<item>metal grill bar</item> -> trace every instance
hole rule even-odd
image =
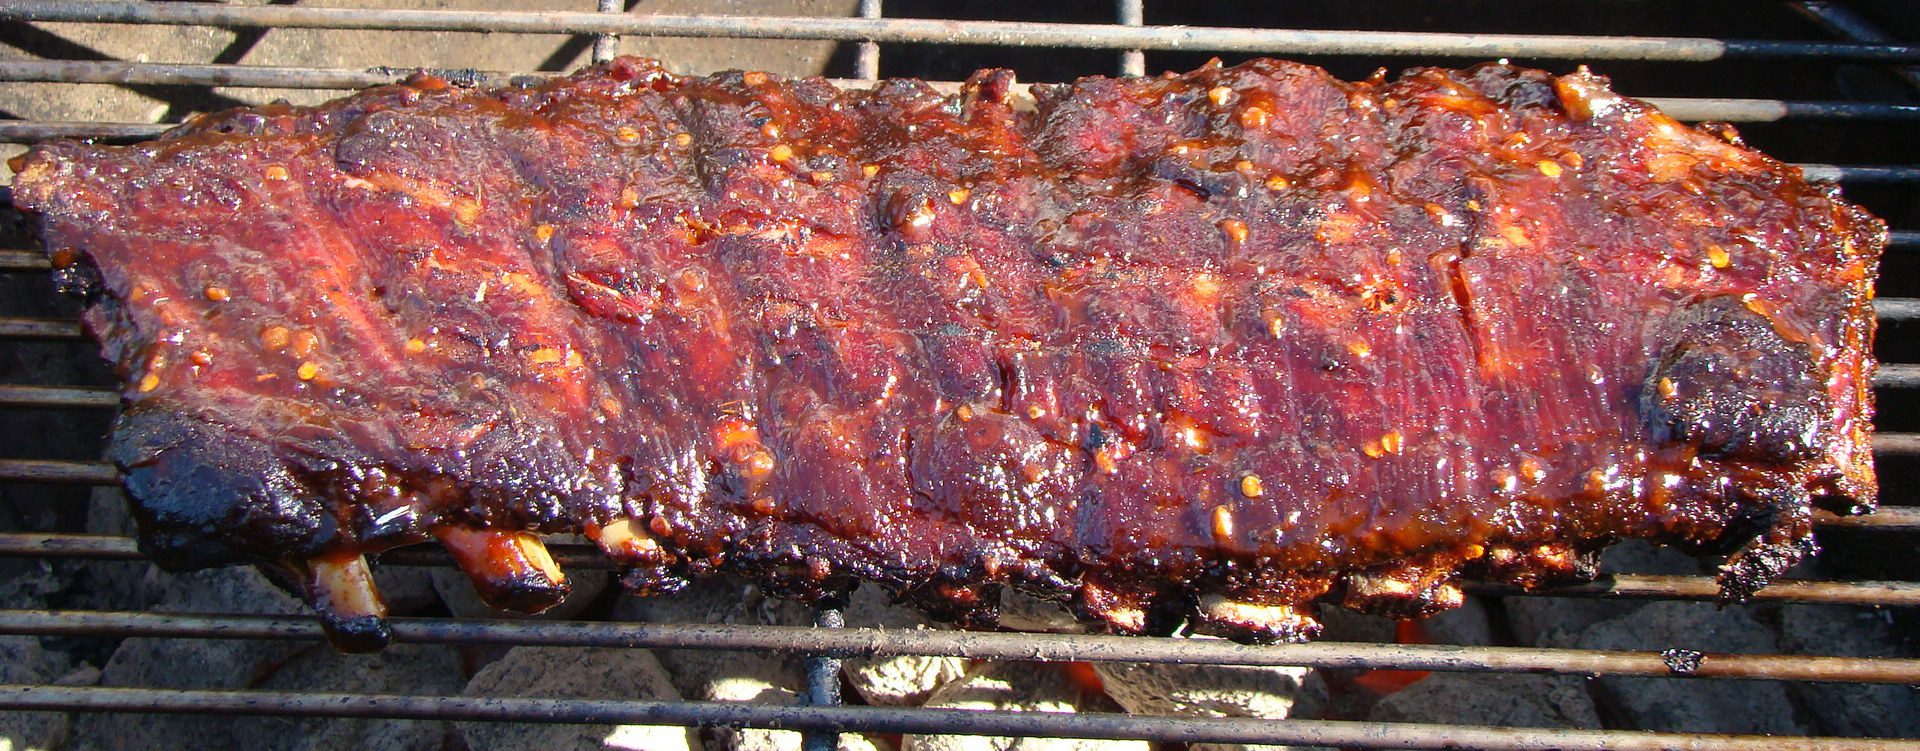
[[[0,459],[0,481],[15,481],[106,485],[116,485],[120,482],[118,474],[111,463],[55,460],[15,459]]]
[[[1894,364],[1882,363],[1878,367],[1874,380],[1875,387],[1892,388],[1913,388],[1920,387],[1920,364]]]
[[[841,659],[827,654],[809,653],[805,660],[804,671],[806,705],[816,707],[841,705]],[[803,735],[803,747],[805,751],[835,751],[839,746],[839,728],[816,728],[806,730]],[[842,629],[846,626],[842,609],[835,603],[824,603],[815,610],[814,627],[825,629]]]
[[[879,78],[880,51],[878,43],[871,39],[862,39],[856,45],[855,72],[856,77],[870,80]],[[859,16],[864,19],[881,19],[883,13],[882,0],[860,0],[858,8]]]
[[[156,85],[228,86],[297,89],[356,89],[402,81],[412,72],[401,70],[387,72],[338,68],[249,66],[243,65],[152,63],[115,61],[31,60],[0,62],[0,81]],[[499,72],[463,72],[462,80],[490,86],[504,85],[513,77]],[[530,77],[544,78],[559,75],[552,73],[533,73]]]
[[[1556,585],[1532,591],[1488,583],[1470,583],[1464,587],[1473,594],[1493,596],[1527,595],[1561,597],[1589,597],[1603,599],[1642,599],[1720,601],[1721,589],[1713,577],[1697,576],[1615,574],[1587,583]],[[1877,606],[1920,606],[1920,583],[1881,581],[1842,582],[1815,580],[1776,580],[1748,599],[1753,602],[1788,602]]]
[[[119,536],[59,533],[0,532],[0,555],[36,557],[73,557],[103,560],[141,560],[145,557],[138,549],[134,539]]]
[[[67,138],[104,140],[116,142],[125,142],[149,139],[164,132],[178,124],[90,122],[16,121],[0,121],[0,143],[32,144],[50,140]]]
[[[1117,20],[1121,25],[1129,27],[1144,27],[1144,0],[1118,0],[1117,9]],[[1146,76],[1146,66],[1144,50],[1136,48],[1122,50],[1120,62],[1120,74],[1124,76]]]
[[[1874,454],[1884,456],[1911,456],[1920,455],[1920,434],[1908,433],[1876,433],[1872,439]]]
[[[1674,118],[1691,121],[1712,120],[1731,122],[1768,122],[1802,119],[1890,120],[1902,121],[1920,119],[1920,106],[1856,102],[1790,101],[1767,99],[1643,97],[1644,101],[1649,102]]]
[[[119,406],[119,396],[117,392],[105,389],[53,387],[0,384],[0,407],[112,409]]]
[[[1873,303],[1877,317],[1883,321],[1901,321],[1913,319],[1920,316],[1920,298],[1884,298],[1876,298]]]
[[[1384,748],[1478,748],[1493,751],[1659,751],[1682,748],[1704,751],[1766,751],[1883,749],[1920,750],[1920,741],[1843,738],[1783,738],[1767,736],[1660,733],[1635,731],[1557,730],[1344,721],[1180,717],[1118,714],[906,709],[853,706],[820,707],[711,702],[675,702],[359,694],[0,685],[0,707],[26,710],[386,718],[469,721],[729,726],[887,733],[1134,739],[1181,743],[1210,742]]]
[[[690,649],[818,654],[845,659],[914,655],[944,655],[987,660],[1122,662],[1517,673],[1548,673],[1683,678],[1908,684],[1920,682],[1920,659],[1754,654],[1703,653],[1698,665],[1674,660],[1668,652],[1517,647],[1489,647],[1320,641],[1249,646],[1219,639],[1144,638],[1128,636],[719,624],[671,624],[626,622],[396,618],[389,620],[396,641],[429,644]],[[0,632],[25,635],[298,640],[320,640],[325,635],[316,617],[302,616],[157,613],[102,611],[0,610]]]
[[[1801,14],[1843,39],[1854,42],[1869,43],[1892,42],[1894,38],[1851,9],[1841,5],[1823,0],[1810,0],[1791,4]],[[1894,71],[1911,86],[1920,87],[1920,68],[1895,66]]]
[[[1801,168],[1807,180],[1835,182],[1860,185],[1871,184],[1908,184],[1920,182],[1920,167],[1910,166],[1838,165],[1804,163],[1794,165]]]
[[[1872,514],[1864,516],[1843,516],[1822,512],[1815,512],[1815,523],[1821,526],[1830,527],[1871,528],[1893,530],[1920,530],[1920,507],[1900,506],[1883,506]]]
[[[51,269],[51,264],[46,255],[38,251],[24,250],[0,250],[0,271],[43,271]]]
[[[84,331],[80,322],[72,319],[56,319],[13,317],[0,317],[0,338],[47,339],[76,339],[84,337]]]
[[[618,53],[619,35],[614,33],[602,33],[596,35],[591,52],[591,60],[595,63],[602,63],[612,60]],[[621,0],[598,0],[598,12],[605,14],[616,14],[625,12]]]
[[[1342,55],[1405,55],[1695,62],[1737,58],[1796,58],[1909,63],[1920,62],[1920,46],[1908,45],[1668,37],[1489,34],[1206,27],[1133,27],[1118,25],[887,18],[883,19],[755,16],[635,15],[556,11],[474,11],[210,5],[106,1],[72,2],[13,0],[0,5],[0,20],[86,22],[234,27],[591,34],[821,40],[1103,49],[1124,49]]]
[[[1551,586],[1529,592],[1498,584],[1467,582],[1462,584],[1474,594],[1496,596],[1525,595],[1611,599],[1674,599],[1717,601],[1721,593],[1714,578],[1702,576],[1611,574],[1591,582]],[[1757,602],[1789,602],[1880,606],[1920,606],[1920,583],[1884,581],[1845,582],[1789,579],[1776,581],[1749,598]],[[98,560],[144,560],[133,539],[120,536],[48,533],[0,533],[0,556],[45,557],[68,557]],[[585,545],[554,543],[547,545],[557,564],[568,569],[605,569],[614,565],[596,549]],[[446,552],[426,545],[383,552],[375,557],[381,565],[446,567],[453,563]]]

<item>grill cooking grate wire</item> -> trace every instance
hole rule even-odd
[[[1599,730],[1559,730],[1394,723],[996,712],[847,706],[839,700],[838,659],[896,655],[945,655],[979,659],[1098,661],[1670,677],[1689,680],[1771,680],[1920,684],[1920,660],[1753,654],[1706,654],[1696,662],[1661,652],[1323,642],[1253,647],[1211,640],[848,628],[832,603],[819,606],[809,627],[419,618],[394,618],[395,641],[442,644],[631,647],[770,651],[805,655],[806,706],[678,702],[0,685],[0,709],[548,722],[757,726],[801,730],[808,750],[836,748],[838,732],[948,733],[1286,744],[1364,748],[1669,749],[1913,748],[1920,741],[1846,738],[1786,738]],[[373,30],[490,31],[593,36],[592,59],[610,60],[620,35],[833,40],[852,43],[855,79],[878,78],[882,43],[1019,46],[1113,50],[1122,74],[1144,75],[1147,51],[1369,56],[1375,58],[1453,57],[1694,63],[1718,60],[1832,60],[1892,66],[1909,81],[1920,80],[1920,47],[1888,39],[1836,2],[1789,3],[1840,41],[1729,40],[1709,38],[1297,30],[1147,25],[1143,0],[1117,0],[1112,25],[886,18],[880,0],[860,0],[856,18],[786,18],[633,14],[615,0],[579,12],[447,11],[107,1],[43,2],[0,0],[0,21]],[[0,61],[0,81],[348,90],[400,80],[408,71],[77,60]],[[322,630],[312,617],[247,614],[170,614],[96,611],[0,610],[0,635],[318,640]],[[1681,119],[1760,123],[1788,121],[1920,122],[1920,106],[1874,102],[1719,98],[1654,98],[1655,103]],[[1920,584],[1898,581],[1790,580],[1763,589],[1754,600],[1906,607],[1920,605]],[[65,533],[0,532],[0,556],[90,560],[140,560],[128,537]],[[1619,575],[1548,591],[1552,596],[1712,601],[1718,590],[1708,576]],[[119,406],[115,391],[87,386],[0,385],[0,409],[104,413]],[[0,143],[30,143],[53,138],[139,140],[168,127],[145,123],[0,120]],[[0,482],[113,485],[117,473],[105,462],[0,458]],[[1905,190],[1920,186],[1920,165],[1807,164],[1809,177]],[[74,342],[85,337],[76,320],[0,316],[0,342]],[[1890,506],[1868,517],[1820,517],[1821,526],[1895,534],[1920,530],[1920,508]],[[1878,433],[1874,452],[1885,459],[1920,458],[1920,433]],[[37,250],[0,249],[0,274],[45,274],[50,266]],[[1920,388],[1920,364],[1887,364],[1875,379],[1879,391]],[[1920,299],[1893,297],[1876,301],[1883,326],[1920,320]],[[445,566],[445,553],[416,547],[381,554],[382,565]],[[563,567],[607,567],[592,546],[556,544],[551,551]],[[441,72],[460,83],[506,84],[508,74],[466,70]],[[1920,228],[1894,231],[1889,256],[1920,250]],[[1478,585],[1475,594],[1516,595],[1503,587]]]

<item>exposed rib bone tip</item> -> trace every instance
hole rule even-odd
[[[570,590],[565,576],[541,540],[528,532],[479,530],[455,527],[437,529],[435,534],[469,578],[482,600],[494,608],[530,614],[541,612],[560,603]]]
[[[663,550],[649,532],[640,527],[631,519],[622,518],[599,528],[591,534],[596,543],[609,557],[625,560],[650,558]]]
[[[1241,640],[1268,641],[1301,641],[1318,633],[1320,623],[1299,607],[1289,604],[1264,604],[1234,600],[1218,594],[1207,594],[1199,600],[1197,611],[1202,620],[1202,630]]]
[[[321,616],[323,627],[334,647],[346,652],[373,652],[381,650],[391,641],[391,631],[386,621],[387,609],[379,594],[370,568],[364,556],[356,555],[350,557],[320,558],[310,561],[308,567],[309,600]]]

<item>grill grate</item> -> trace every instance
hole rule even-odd
[[[997,660],[1095,661],[1661,677],[1704,679],[1920,684],[1920,659],[1319,642],[1255,647],[1208,640],[847,628],[842,613],[830,603],[817,609],[811,627],[399,618],[392,621],[396,641],[427,644],[654,648],[765,651],[805,655],[806,707],[756,704],[0,685],[0,709],[544,722],[754,726],[801,730],[808,750],[835,748],[837,732],[1022,735],[1383,748],[1473,747],[1488,749],[1713,749],[1914,748],[1920,741],[1509,728],[1345,721],[1263,720],[860,707],[840,702],[840,658],[933,654]],[[1691,37],[1480,34],[1147,25],[1143,0],[1116,0],[1114,24],[886,18],[879,0],[860,0],[856,18],[634,15],[618,0],[597,0],[595,12],[455,11],[132,2],[0,2],[0,20],[250,28],[505,32],[593,36],[592,60],[610,60],[621,36],[838,40],[852,44],[854,84],[879,77],[881,44],[1025,46],[1115,51],[1121,74],[1144,75],[1149,51],[1364,56],[1375,58],[1464,57],[1672,63],[1827,60],[1890,65],[1920,88],[1920,47],[1883,36],[1838,2],[1789,3],[1842,41],[1737,40]],[[76,60],[0,61],[0,81],[350,90],[400,80],[410,71]],[[255,614],[169,614],[101,611],[0,610],[0,634],[314,641],[323,637],[314,618]],[[1880,102],[1692,97],[1650,99],[1676,117],[1748,123],[1920,122],[1920,106]],[[1920,607],[1920,584],[1900,581],[1787,580],[1758,592],[1755,601]],[[0,532],[0,556],[104,561],[141,559],[131,538],[66,533]],[[1554,597],[1712,601],[1719,590],[1708,576],[1620,575],[1543,592]],[[52,138],[143,139],[168,127],[146,123],[0,120],[0,143],[31,143]],[[119,406],[115,391],[83,386],[0,385],[0,409],[99,412]],[[0,457],[0,483],[113,485],[117,473],[105,462]],[[1920,165],[1806,164],[1809,177],[1909,193],[1920,184]],[[75,342],[85,335],[75,320],[0,316],[0,342]],[[1891,534],[1920,530],[1920,509],[1894,506],[1868,517],[1820,517],[1821,527]],[[1876,435],[1876,455],[1903,460],[1920,455],[1920,433],[1884,432]],[[0,250],[0,274],[45,274],[49,265],[37,250]],[[1920,318],[1920,299],[1893,297],[1876,302],[1882,325],[1901,326]],[[1920,364],[1884,365],[1874,383],[1882,391],[1920,388]],[[554,558],[568,568],[604,568],[609,564],[589,545],[553,545]],[[382,565],[445,566],[445,552],[415,547],[379,555]],[[514,78],[505,72],[444,71],[460,83],[501,84]],[[1894,256],[1920,248],[1920,229],[1893,232]],[[1509,588],[1478,584],[1475,595],[1514,595]]]

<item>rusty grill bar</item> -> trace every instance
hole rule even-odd
[[[1638,676],[1707,679],[1920,684],[1920,660],[1760,654],[1705,654],[1695,663],[1668,652],[1323,642],[1253,647],[1212,640],[847,628],[837,607],[819,607],[811,627],[403,618],[392,620],[397,642],[773,651],[806,655],[806,706],[678,702],[0,685],[0,708],[18,710],[744,726],[799,730],[809,751],[834,748],[839,732],[986,734],[1388,748],[1583,749],[1920,749],[1920,741],[1478,727],[1399,723],[1032,713],[844,706],[839,698],[839,659],[899,655],[941,655],[1000,660],[1091,661]],[[611,59],[621,36],[835,40],[853,44],[854,86],[879,78],[881,43],[1058,47],[1115,51],[1122,75],[1144,75],[1147,52],[1188,51],[1298,55],[1430,56],[1693,63],[1727,60],[1836,60],[1890,65],[1919,82],[1920,47],[1880,35],[1836,2],[1791,3],[1844,41],[1780,41],[1689,37],[1431,33],[1147,25],[1143,0],[1116,0],[1113,24],[965,21],[885,17],[880,0],[860,0],[856,18],[635,15],[619,0],[596,0],[593,12],[403,10],[109,1],[63,2],[0,0],[0,20],[312,29],[501,32],[592,36],[592,61]],[[410,71],[71,60],[0,61],[0,81],[342,90],[396,82]],[[48,636],[142,636],[189,639],[319,640],[323,635],[315,618],[250,614],[168,614],[98,611],[0,610],[0,633]],[[1648,99],[1677,118],[1752,123],[1787,121],[1920,122],[1920,104],[1697,97]],[[1756,601],[1920,607],[1920,582],[1784,580],[1757,593]],[[1610,599],[1714,600],[1719,592],[1711,577],[1619,574],[1535,594]],[[89,560],[143,560],[132,538],[54,533],[0,533],[0,556]],[[59,137],[133,141],[158,135],[168,124],[0,120],[0,143],[31,143]],[[0,384],[0,409],[103,410],[118,408],[119,393],[106,388]],[[118,471],[106,462],[0,458],[0,482],[115,485]],[[1805,164],[1808,177],[1859,186],[1920,186],[1920,166]],[[0,339],[57,343],[85,337],[75,320],[0,316]],[[1888,507],[1869,517],[1819,516],[1820,526],[1890,533],[1920,531],[1920,508]],[[381,565],[447,566],[446,552],[416,546],[378,555]],[[0,273],[45,273],[50,265],[38,250],[0,250]],[[1878,433],[1874,451],[1884,457],[1920,457],[1920,433]],[[550,552],[565,567],[604,568],[610,564],[590,545],[554,544]],[[1920,389],[1920,364],[1887,364],[1875,378],[1878,389]],[[1920,320],[1920,299],[1895,297],[1875,303],[1883,325]],[[442,71],[459,85],[504,85],[522,77],[497,71]],[[1895,230],[1890,246],[1904,252],[1920,247],[1920,230]],[[1468,585],[1475,595],[1514,595],[1511,587]]]

